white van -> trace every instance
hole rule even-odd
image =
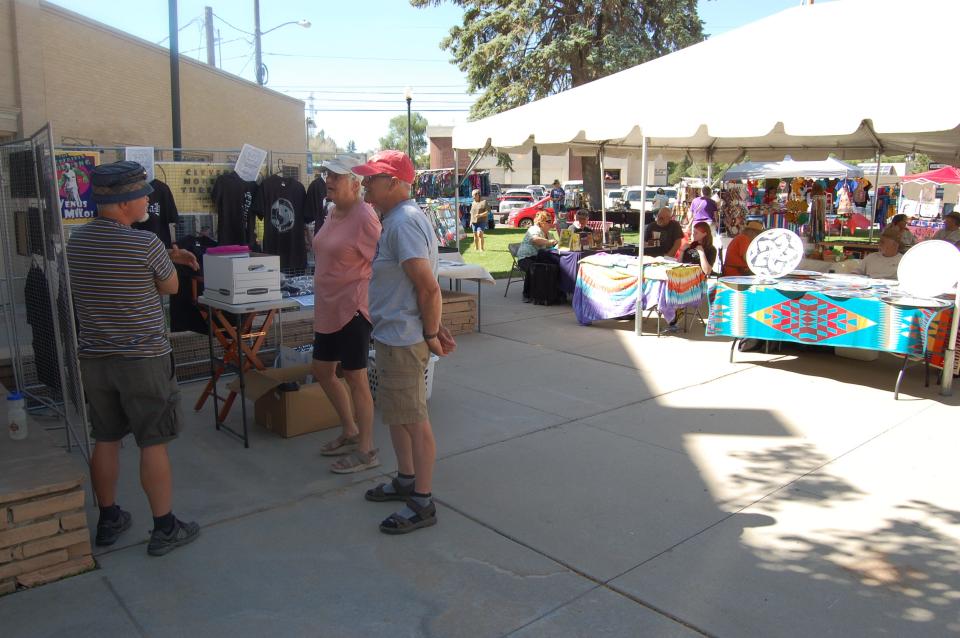
[[[658,188],[662,188],[668,199],[668,205],[672,207],[676,204],[678,193],[675,188],[659,187],[648,187],[646,193],[645,212],[652,212],[654,200],[657,195]],[[624,189],[623,199],[630,208],[634,210],[638,210],[642,190],[640,186],[631,186]]]

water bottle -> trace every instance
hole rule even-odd
[[[9,435],[12,440],[23,440],[27,438],[28,434],[27,414],[25,407],[25,402],[22,394],[18,392],[13,392],[8,395],[7,400],[7,419]]]

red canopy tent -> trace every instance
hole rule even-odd
[[[941,168],[916,174],[905,176],[902,182],[923,182],[934,183],[939,185],[946,184],[960,184],[960,169],[952,166],[945,166]]]

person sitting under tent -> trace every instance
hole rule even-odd
[[[760,221],[752,220],[745,225],[743,229],[732,241],[727,248],[723,261],[722,276],[740,276],[753,274],[746,261],[747,249],[754,238],[764,230],[764,226]]]
[[[904,253],[917,243],[917,239],[907,227],[909,219],[907,215],[903,214],[897,214],[891,219],[891,223],[887,228],[894,228],[898,229],[899,235],[899,252]]]
[[[952,212],[944,216],[944,228],[935,233],[932,239],[944,240],[955,244],[960,242],[960,213],[956,212]]]
[[[872,278],[887,279],[897,279],[897,269],[902,256],[899,252],[899,233],[894,229],[886,229],[879,239],[879,251],[868,255],[864,258],[859,267],[859,273]]]

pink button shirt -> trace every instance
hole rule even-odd
[[[359,312],[369,321],[368,292],[372,271],[372,265],[381,231],[380,221],[370,205],[360,201],[342,215],[334,206],[313,242],[316,265],[314,279],[314,328],[316,333],[329,334],[339,331]]]

